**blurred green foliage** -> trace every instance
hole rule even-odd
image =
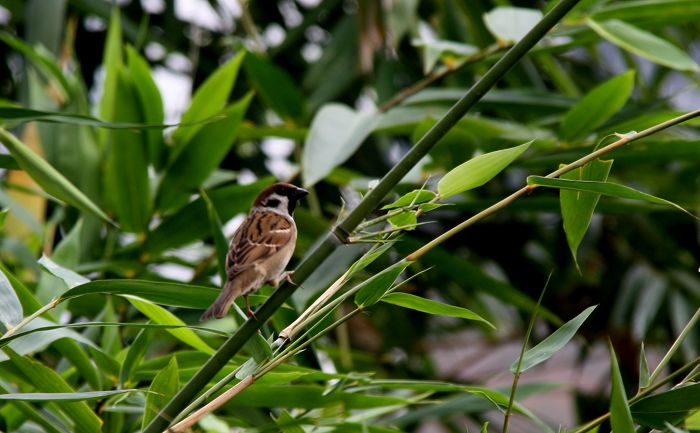
[[[216,297],[224,242],[260,190],[278,178],[306,185],[312,193],[295,215],[300,234],[293,264],[407,152],[488,69],[556,3],[478,0],[320,1],[228,2],[211,0],[119,2],[118,7],[101,0],[0,0],[0,139],[9,153],[0,155],[0,321],[6,334],[0,341],[0,431],[133,432],[143,428],[241,322],[239,315],[201,325],[198,315]],[[513,405],[519,431],[544,431],[583,424],[610,410],[615,431],[634,427],[700,429],[697,310],[700,306],[698,221],[673,206],[698,214],[700,204],[700,135],[696,119],[634,142],[556,181],[539,178],[617,139],[700,108],[698,53],[700,6],[696,0],[583,0],[447,134],[411,171],[368,219],[380,223],[349,235],[356,241],[377,240],[372,230],[401,231],[395,244],[359,259],[371,246],[364,242],[338,247],[248,344],[209,383],[265,365],[273,339],[346,270],[358,304],[369,312],[332,326],[355,306],[349,298],[311,329],[327,332],[196,426],[197,431],[226,431],[229,427],[290,432],[334,430],[344,432],[463,431],[464,427],[500,429],[509,398],[509,369],[520,345],[531,315],[539,316],[531,341],[548,343],[528,351],[541,362],[557,352],[579,331],[570,373],[544,379],[527,374],[547,372],[540,365],[524,375]],[[452,237],[411,265],[399,259],[525,185],[526,181],[543,187]],[[652,396],[642,395],[647,353],[654,380],[664,372],[682,372],[670,383],[687,385]],[[528,404],[528,396],[551,398],[551,390],[564,391],[573,413],[567,419]],[[260,305],[272,291],[268,286],[250,299]],[[551,272],[547,292],[539,309],[535,302]],[[602,360],[603,374],[586,369]],[[480,358],[492,361],[488,368],[475,365]]]

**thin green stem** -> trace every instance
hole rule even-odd
[[[691,331],[700,318],[700,309],[699,307],[674,342],[671,347],[666,353],[655,369],[649,377],[648,383],[652,384],[661,373],[663,369],[680,347],[681,344]]]
[[[505,74],[543,38],[548,31],[553,28],[580,0],[561,0],[515,45],[497,62],[483,76],[413,147],[381,180],[346,217],[325,236],[300,264],[295,272],[294,278],[297,284],[303,282],[329,255],[338,246],[346,242],[349,235],[377,206],[395,186],[434,146]],[[170,421],[199,393],[216,374],[244,345],[252,336],[292,294],[296,289],[296,285],[284,284],[274,292],[255,314],[233,333],[188,382],[177,393],[143,431],[143,433],[160,433],[168,426]]]
[[[628,402],[630,406],[645,397],[646,397],[661,387],[686,371],[700,366],[700,357],[698,357],[678,369],[667,376],[665,378],[643,390],[640,390],[634,397],[630,398]],[[567,433],[584,433],[599,425],[610,417],[610,411]]]
[[[653,126],[638,133],[633,133],[625,135],[619,135],[620,139],[552,172],[545,177],[549,178],[555,178],[582,166],[598,158],[630,143],[651,135],[660,131],[694,118],[700,116],[700,110],[695,110],[667,121]],[[478,213],[434,239],[406,257],[410,261],[415,261],[440,244],[466,228],[506,207],[519,198],[527,194],[531,191],[536,188],[536,185],[527,185],[491,206]]]
[[[513,381],[508,405],[504,416],[503,433],[507,433],[511,416],[518,384],[521,371],[522,362],[526,351],[530,336],[531,336],[537,316],[538,311],[544,297],[551,276],[551,272],[537,302],[528,326],[523,344],[519,355]]]

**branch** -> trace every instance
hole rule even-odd
[[[638,133],[634,133],[625,135],[618,135],[620,139],[589,154],[569,164],[562,167],[546,176],[548,178],[555,178],[582,166],[625,145],[646,137],[660,131],[694,118],[700,116],[700,109],[692,111],[680,116],[662,123],[653,126]],[[487,208],[456,226],[434,239],[406,257],[406,260],[411,261],[417,260],[435,247],[464,229],[504,208],[519,198],[529,193],[537,187],[537,185],[527,185],[518,190],[507,197]]]

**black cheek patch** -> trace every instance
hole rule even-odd
[[[268,207],[275,208],[279,206],[280,202],[279,200],[275,199],[270,199],[266,201],[265,204]]]

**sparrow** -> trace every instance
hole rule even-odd
[[[288,183],[276,183],[266,188],[257,196],[247,217],[234,234],[226,258],[226,281],[220,294],[213,304],[202,314],[201,320],[207,320],[213,317],[220,318],[227,314],[233,301],[241,295],[245,298],[246,311],[248,316],[254,315],[249,306],[248,295],[268,283],[276,288],[283,279],[290,281],[291,273],[284,271],[293,254],[296,245],[297,229],[292,216],[298,201],[309,193],[305,190]]]

